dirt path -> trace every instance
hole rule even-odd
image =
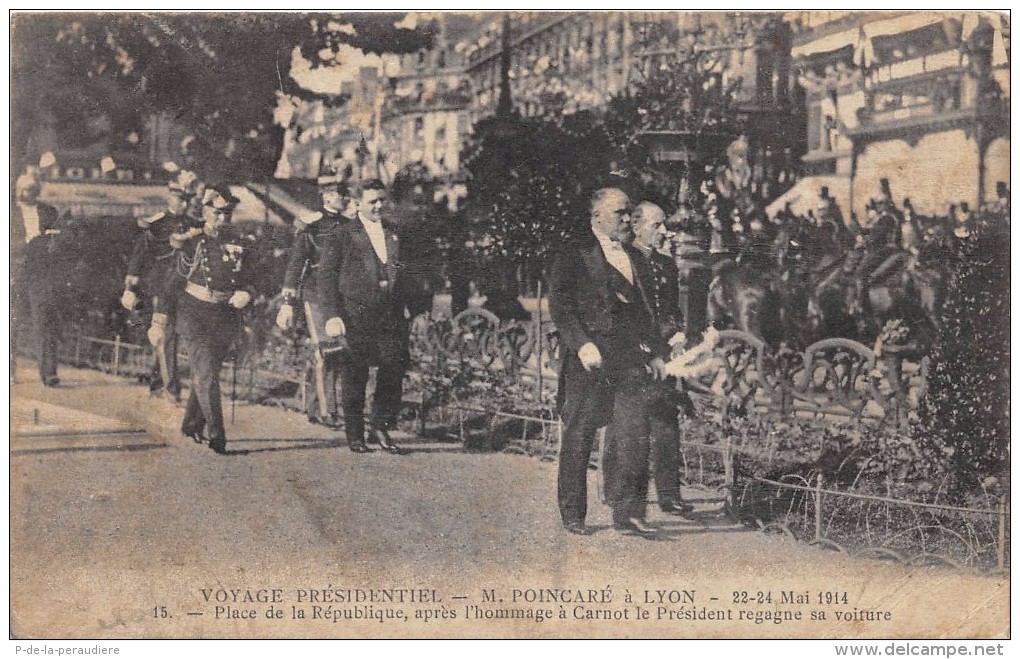
[[[124,638],[545,637],[790,638],[989,637],[1009,635],[1009,580],[937,568],[910,568],[879,561],[854,559],[736,526],[720,514],[716,502],[698,502],[698,525],[680,525],[652,512],[651,521],[662,526],[666,540],[657,542],[621,536],[610,529],[607,509],[593,501],[588,521],[600,530],[589,538],[565,534],[559,526],[555,502],[555,464],[515,455],[466,453],[457,445],[404,440],[410,455],[352,455],[331,431],[306,424],[302,416],[279,409],[241,405],[228,431],[230,456],[218,456],[175,433],[179,411],[148,397],[145,388],[97,373],[63,369],[61,389],[45,389],[30,380],[12,387],[20,408],[37,401],[147,428],[143,435],[54,437],[16,435],[11,442],[11,597],[13,633],[19,637]]]

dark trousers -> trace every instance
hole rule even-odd
[[[372,406],[372,427],[387,431],[396,425],[402,402],[402,386],[407,361],[396,355],[387,355],[373,361],[366,352],[358,349],[359,343],[352,342],[352,348],[344,353],[340,362],[341,397],[344,414],[345,432],[349,445],[359,445],[365,443],[365,403],[370,364],[374,361],[378,367]]]
[[[559,455],[558,472],[558,501],[562,522],[566,524],[585,521],[587,509],[587,473],[596,430],[608,422],[615,391],[614,384],[604,368],[585,371],[577,357],[571,354],[564,360],[561,387],[564,392],[561,416],[564,426]]]
[[[682,500],[679,480],[680,452],[680,438],[678,420],[678,410],[686,416],[693,416],[693,405],[687,393],[675,390],[675,381],[671,379],[661,384],[661,391],[657,399],[650,402],[649,416],[651,425],[653,475],[659,507],[665,509]]]
[[[220,384],[220,371],[229,353],[239,320],[237,311],[228,305],[203,302],[184,293],[181,298],[177,311],[177,329],[188,353],[191,371],[191,388],[181,428],[183,434],[189,435],[205,431],[210,441],[225,440],[225,434]]]
[[[707,268],[691,268],[687,271],[686,276],[682,276],[679,285],[679,302],[681,314],[685,320],[686,332],[688,339],[693,339],[701,334],[707,327],[707,301],[712,272]]]
[[[605,437],[606,444],[602,464],[606,498],[612,509],[614,523],[624,523],[631,518],[644,519],[648,495],[649,465],[653,419],[657,414],[661,423],[663,414],[657,409],[662,403],[663,383],[654,381],[644,369],[629,369],[622,373],[617,384],[612,405],[612,415]]]
[[[171,318],[164,328],[164,337],[162,342],[154,347],[154,364],[150,375],[149,386],[151,393],[165,389],[176,398],[180,397],[181,387],[178,369],[177,358],[179,338],[175,319]],[[162,368],[160,363],[161,359],[165,359],[167,375],[167,382],[164,384]]]
[[[30,311],[34,330],[36,335],[38,364],[40,379],[44,382],[57,378],[60,316],[59,308],[55,302],[55,296],[43,292],[29,291],[29,297]]]

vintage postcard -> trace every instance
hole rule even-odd
[[[1010,637],[1010,14],[996,11],[616,11],[254,12],[11,12],[10,638],[18,653],[49,653],[61,639],[78,653],[108,653],[108,642],[130,639],[813,639],[877,654],[1001,654]]]

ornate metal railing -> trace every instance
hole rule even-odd
[[[903,424],[923,391],[927,360],[911,363],[895,352],[879,356],[868,346],[846,339],[828,339],[817,342],[802,352],[773,352],[757,337],[735,330],[723,330],[715,351],[723,366],[718,371],[686,383],[693,394],[709,400],[724,412],[736,409],[770,411],[799,416],[831,416]],[[515,376],[532,387],[539,402],[553,402],[560,363],[559,338],[551,322],[502,321],[484,309],[468,309],[450,320],[418,319],[412,338],[413,352],[419,356],[441,355],[448,360],[471,361],[479,378]]]

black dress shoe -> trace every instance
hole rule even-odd
[[[564,523],[564,529],[568,532],[572,534],[585,536],[592,535],[593,531],[581,521],[572,522]]]
[[[385,430],[377,429],[372,432],[373,436],[379,444],[381,448],[385,451],[395,455],[403,455],[407,454],[407,451],[396,445]]]
[[[661,510],[665,513],[679,518],[678,521],[687,522],[694,522],[686,516],[694,510],[693,506],[682,502],[666,502],[660,506]]]
[[[350,444],[349,447],[352,453],[363,454],[373,452],[364,444]]]
[[[630,518],[625,522],[614,522],[614,529],[620,531],[625,535],[632,535],[647,538],[657,538],[660,532],[654,527],[648,525],[644,520],[637,518]]]
[[[60,382],[59,378],[54,376],[55,377],[49,377],[43,380],[43,386],[50,388],[58,386]]]
[[[209,445],[210,449],[219,455],[223,455],[227,453],[226,448],[226,439],[220,439],[216,440],[210,440]]]

